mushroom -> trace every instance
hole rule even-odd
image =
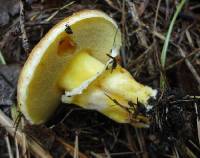
[[[48,120],[55,111],[61,101],[70,104],[75,104],[84,108],[96,110],[102,113],[112,119],[120,123],[132,123],[135,125],[142,124],[140,123],[149,121],[143,116],[131,117],[135,112],[136,104],[138,101],[147,106],[150,98],[156,96],[156,91],[135,81],[128,71],[118,65],[112,70],[111,65],[112,60],[109,56],[113,58],[119,55],[119,51],[121,44],[121,34],[119,28],[112,18],[100,11],[94,10],[85,10],[76,13],[65,19],[60,22],[51,29],[33,49],[21,72],[18,84],[18,104],[23,114],[31,123],[38,124],[43,123]]]

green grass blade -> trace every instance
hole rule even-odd
[[[180,12],[186,1],[187,0],[180,0],[182,1],[178,4],[175,12],[172,19],[167,33],[164,44],[161,54],[161,60],[160,58],[161,62],[162,70],[164,70],[166,62],[167,52],[170,39],[174,24],[175,24],[176,19]],[[160,87],[163,88],[165,87],[165,82],[164,77],[163,75],[165,74],[161,74],[160,83]]]

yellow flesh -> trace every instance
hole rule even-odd
[[[51,29],[47,34],[36,46],[31,52],[30,56],[25,64],[19,79],[18,90],[18,103],[22,112],[31,123],[39,124],[44,122],[48,120],[51,115],[52,115],[59,104],[61,95],[64,91],[59,85],[59,81],[68,64],[74,56],[77,53],[81,50],[86,49],[91,50],[91,55],[97,59],[101,62],[105,64],[108,59],[105,53],[109,52],[113,45],[113,41],[116,33],[117,27],[115,23],[108,16],[101,12],[97,11],[83,11],[65,19]],[[68,35],[64,30],[67,23],[72,28],[73,34]],[[115,40],[118,48],[119,48],[121,43],[120,38],[120,31],[117,35]],[[81,82],[73,83],[75,84],[66,87],[67,89],[71,89],[79,85]],[[86,75],[83,77],[88,78],[90,75]],[[76,70],[77,73],[80,70]],[[95,72],[91,72],[92,75]]]
[[[152,96],[153,96],[154,90],[153,91],[151,87],[145,86],[139,83],[133,78],[129,72],[118,65],[116,69],[111,73],[112,72],[108,70],[103,73],[99,78],[99,83],[102,88],[105,92],[120,96],[128,101],[132,101],[133,103],[137,103],[137,98],[138,100],[138,101],[146,105],[148,103],[148,99]]]
[[[135,81],[128,71],[124,69],[118,65],[113,71],[109,70],[104,71],[97,79],[90,84],[88,88],[84,90],[82,94],[68,97],[64,97],[63,101],[67,103],[72,103],[80,106],[84,108],[97,110],[105,115],[110,118],[120,123],[131,122],[130,114],[127,110],[129,107],[128,102],[137,103],[137,100],[142,103],[146,105],[149,98],[154,96],[155,91],[150,88],[139,83]],[[71,62],[77,64],[69,64],[70,68],[70,72],[65,71],[64,76],[68,82],[62,82],[61,87],[68,87],[72,84],[78,82],[78,83],[82,82],[82,75],[87,76],[91,74],[91,69],[94,74],[105,67],[97,61],[90,55],[83,52],[78,54],[73,58]],[[114,99],[120,104],[118,104],[113,101]],[[77,69],[78,69],[80,73],[76,73]],[[71,76],[73,73],[73,81]],[[82,68],[82,73],[80,72]],[[64,80],[64,78],[61,79]]]
[[[59,81],[59,85],[64,89],[67,91],[70,91],[78,87],[85,81],[89,79],[99,73],[104,70],[105,65],[103,64],[98,60],[89,55],[90,51],[88,50],[84,50],[82,51],[76,55],[75,56],[66,67],[60,80]]]

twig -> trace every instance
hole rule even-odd
[[[25,51],[27,54],[30,50],[29,43],[26,32],[24,23],[25,23],[24,8],[24,6],[23,1],[25,0],[21,0],[19,1],[20,7],[20,27],[22,35],[22,44]]]
[[[193,75],[200,87],[200,76],[199,75],[189,60],[186,58],[185,61],[186,64]],[[179,51],[182,57],[185,58],[186,57],[186,53],[184,51],[181,47],[179,47]]]
[[[39,158],[52,158],[52,156],[40,146],[32,139],[30,138],[28,138],[28,147],[33,154],[34,155]],[[14,136],[15,134],[15,130],[13,121],[8,118],[0,109],[0,123],[7,131],[11,136]],[[22,132],[18,129],[16,132],[16,137],[17,141],[21,146],[22,144]]]
[[[196,49],[189,54],[187,55],[183,58],[171,64],[165,68],[166,71],[170,69],[183,62],[184,61],[186,60],[184,59],[187,59],[194,55],[198,54],[199,52],[200,54],[199,50],[200,52],[200,48],[199,48],[197,49]]]
[[[131,62],[127,67],[129,68],[134,66],[139,62],[142,60],[143,61],[146,55],[150,53],[149,52],[153,49],[151,48],[155,45],[153,44],[147,48],[144,52],[142,52],[140,56],[139,56],[135,59],[133,59],[135,60]]]
[[[13,21],[11,25],[9,26],[11,27],[8,27],[6,32],[1,36],[2,38],[0,42],[0,49],[4,48],[7,42],[9,42],[10,35],[11,37],[13,33],[15,34],[19,32],[19,26],[18,28],[20,19],[19,17],[14,20]]]
[[[138,9],[138,15],[141,17],[145,11],[145,10],[147,7],[149,3],[149,0],[145,0],[142,2],[141,3]]]
[[[130,9],[133,21],[134,22],[138,24],[140,28],[142,25],[142,23],[141,23],[137,12],[135,7],[134,3],[129,1],[130,0],[127,0],[128,5]],[[140,30],[137,34],[142,46],[145,46],[143,47],[148,48],[147,39],[145,34],[141,28],[141,32]]]

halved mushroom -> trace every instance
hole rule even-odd
[[[136,103],[138,100],[147,106],[150,97],[154,97],[156,95],[156,91],[146,86],[144,86],[136,82],[129,73],[118,65],[113,71],[107,70],[108,65],[111,59],[106,55],[109,54],[114,57],[118,55],[121,44],[121,34],[115,22],[103,12],[94,10],[86,10],[77,13],[65,19],[52,28],[38,44],[34,48],[25,64],[20,76],[18,86],[18,103],[21,110],[27,119],[32,123],[38,124],[47,121],[59,104],[61,99],[61,95],[65,93],[62,98],[62,101],[68,103],[73,103],[85,108],[95,109],[118,122],[131,122],[129,111],[126,110],[131,108],[130,107],[129,103]],[[116,100],[120,103],[114,101]]]

